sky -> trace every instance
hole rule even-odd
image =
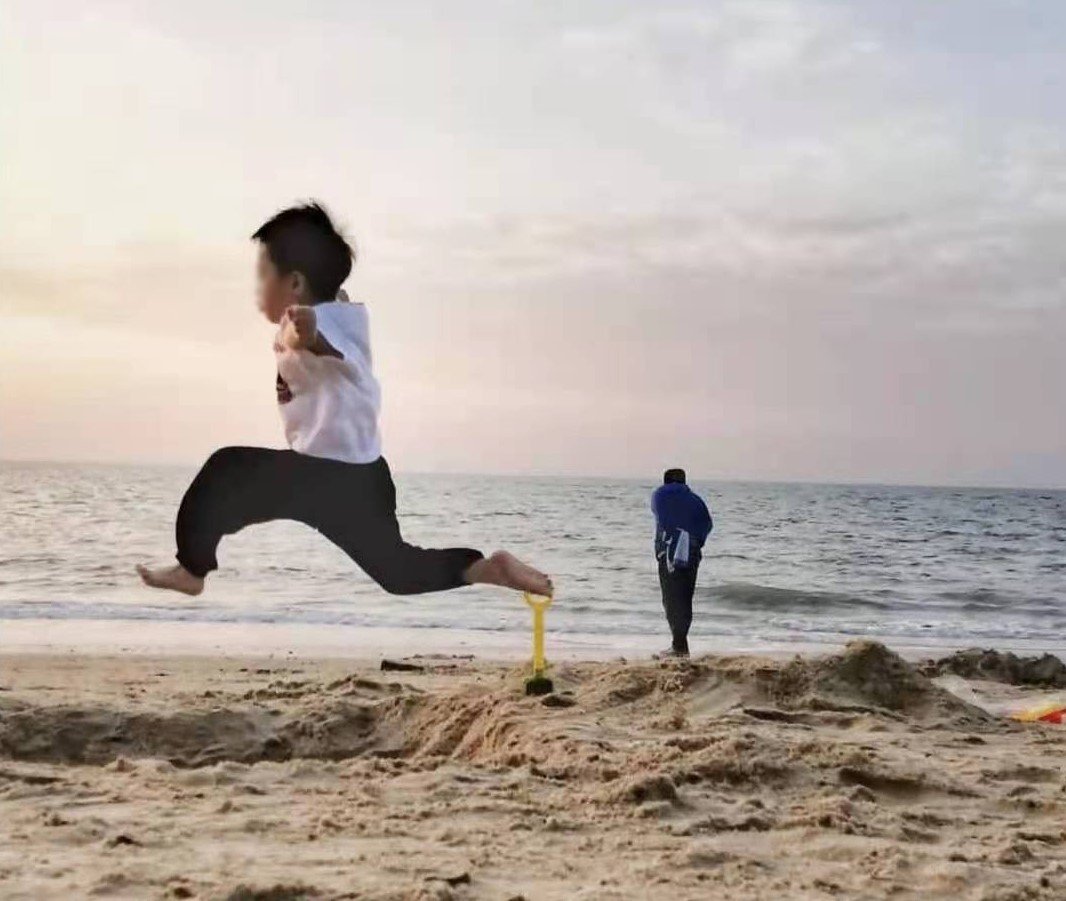
[[[334,212],[360,251],[347,291],[370,308],[386,455],[397,470],[650,476],[678,464],[698,477],[1066,487],[1066,85],[1066,4],[1001,0],[744,0],[740,2],[413,2],[204,3],[6,1],[0,9],[0,458],[196,463],[221,444],[281,445],[269,325],[254,312],[252,231],[290,202],[318,197]]]

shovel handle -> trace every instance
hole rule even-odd
[[[535,596],[527,592],[524,596],[525,603],[533,610],[533,672],[535,676],[542,673],[546,666],[544,654],[544,611],[550,607],[553,600],[552,596]]]

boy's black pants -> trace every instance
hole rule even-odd
[[[177,559],[186,570],[200,577],[217,568],[216,550],[222,536],[236,533],[248,525],[282,519],[295,520],[315,528],[344,551],[385,590],[394,594],[417,594],[464,586],[463,572],[483,556],[479,551],[465,548],[424,549],[403,542],[396,517],[395,487],[384,457],[371,464],[353,464],[281,450],[228,446],[213,453],[190,485],[179,508],[176,527]]]
[[[672,634],[672,649],[678,652],[689,653],[687,638],[693,616],[693,598],[698,572],[699,560],[693,560],[687,568],[669,571],[665,560],[659,559],[659,576],[662,593],[662,601],[668,624]]]

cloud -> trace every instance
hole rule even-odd
[[[576,279],[592,286],[598,278],[609,284],[618,272],[630,280],[727,279],[766,297],[776,292],[782,304],[801,287],[828,295],[847,295],[857,303],[892,301],[898,308],[994,314],[988,325],[1000,323],[999,314],[1023,314],[1036,310],[1063,309],[1066,262],[1056,249],[1066,240],[1066,203],[1052,198],[1039,178],[1031,178],[1032,190],[997,191],[995,182],[1009,180],[1017,161],[1007,156],[995,171],[984,173],[941,209],[886,203],[883,212],[865,198],[838,197],[835,209],[774,208],[704,208],[645,214],[488,217],[406,230],[383,242],[380,264],[439,285],[472,281],[506,288],[537,280]],[[1044,161],[1051,173],[1066,161],[1052,156]]]
[[[872,37],[862,34],[840,9],[819,3],[799,3],[788,0],[740,0],[715,4],[644,9],[624,15],[607,24],[565,28],[560,39],[565,48],[588,59],[592,66],[620,63],[632,67],[650,69],[662,66],[685,72],[700,68],[709,63],[737,78],[786,74],[791,78],[802,72],[829,72],[877,51],[879,45]]]
[[[253,254],[250,243],[227,247],[149,242],[132,242],[109,248],[90,261],[62,262],[63,247],[56,247],[60,262],[8,255],[0,260],[0,311],[14,316],[47,317],[90,326],[116,324],[145,333],[164,333],[202,339],[206,334],[225,342],[225,334],[243,331],[253,308],[252,278]]]

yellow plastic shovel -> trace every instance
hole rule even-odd
[[[544,652],[544,613],[551,605],[553,601],[553,596],[536,596],[527,592],[523,594],[525,602],[533,611],[533,651],[532,676],[525,682],[525,690],[527,695],[543,695],[551,693],[553,689],[553,683],[543,674],[547,667]]]

